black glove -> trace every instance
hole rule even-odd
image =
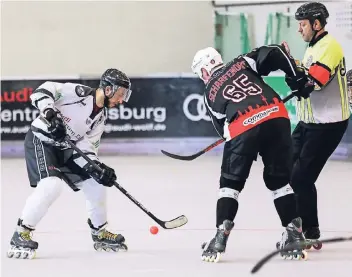
[[[285,80],[287,84],[291,89],[294,95],[300,100],[301,96],[305,99],[309,97],[311,92],[314,90],[314,82],[309,79],[305,72],[304,68],[298,67],[297,66],[296,76],[285,76]]]
[[[93,178],[99,183],[105,186],[109,187],[113,186],[114,182],[115,182],[117,177],[116,177],[114,169],[113,169],[109,167],[103,163],[97,162],[99,161],[94,161],[102,170],[103,171],[99,171],[92,166],[90,165],[88,168],[88,172],[91,176]]]
[[[65,141],[64,140],[66,136],[66,129],[64,124],[62,118],[57,116],[59,113],[50,108],[44,112],[45,114],[45,119],[48,121],[49,125],[48,130],[51,134],[51,138],[56,141],[59,142]]]

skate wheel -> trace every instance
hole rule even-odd
[[[203,242],[201,246],[201,249],[204,249],[206,245],[206,242]]]
[[[277,250],[280,249],[280,242],[277,242],[276,244],[276,248]]]
[[[15,251],[14,257],[17,259],[21,258],[21,253],[22,252],[18,251],[16,253]]]
[[[213,262],[216,263],[220,261],[221,255],[222,254],[218,253],[217,253],[215,258],[214,256]]]
[[[102,249],[101,245],[100,245],[96,243],[93,245],[95,250],[99,252],[103,250]]]
[[[34,259],[36,256],[36,251],[35,250],[31,250],[29,254],[29,259]]]
[[[281,257],[286,260],[290,260],[294,259],[294,255],[293,255],[290,253],[286,253]]]
[[[306,250],[310,250],[312,246],[313,245],[306,245],[305,249],[306,247]]]
[[[215,255],[215,253],[211,255],[202,255],[201,257],[202,261],[215,263],[219,262],[221,255],[220,253],[216,253]]]
[[[14,253],[12,249],[7,252],[7,257],[9,258],[13,258],[14,254]]]
[[[286,260],[286,259],[290,259],[290,255],[291,256],[289,253],[285,252],[284,253],[280,252],[281,259]]]
[[[128,248],[126,244],[122,243],[121,246],[121,250],[126,251],[128,250]]]
[[[293,260],[300,260],[301,259],[301,255],[302,254],[298,253],[299,252],[295,250],[294,252],[293,250],[293,255],[292,256]]]
[[[213,255],[209,257],[209,262],[216,262],[219,260],[216,261],[217,257],[217,255],[215,256]]]
[[[302,251],[301,255],[301,259],[303,260],[307,260],[308,259],[308,255],[307,251]]]
[[[318,243],[313,245],[313,248],[316,250],[321,250],[322,246],[322,244],[323,243],[319,242]]]
[[[22,258],[25,259],[34,259],[36,256],[36,251],[31,249],[25,249],[23,253],[22,254]]]

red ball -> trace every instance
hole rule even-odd
[[[159,231],[157,226],[154,226],[150,227],[150,233],[154,235],[158,233],[158,231]]]

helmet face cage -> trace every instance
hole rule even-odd
[[[104,89],[104,93],[106,87],[109,86],[111,87],[111,91],[108,95],[106,94],[107,99],[108,98],[112,98],[120,87],[124,89],[123,97],[123,101],[127,103],[132,93],[130,79],[122,72],[116,69],[109,69],[104,72],[104,73],[101,78],[100,85],[100,87]]]
[[[128,102],[129,99],[132,93],[132,90],[131,89],[116,85],[113,85],[112,88],[112,92],[108,95],[107,96],[108,98],[112,98],[120,87],[121,88],[124,90],[123,96],[123,100],[124,102]]]

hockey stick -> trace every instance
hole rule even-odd
[[[169,221],[163,221],[159,219],[139,202],[120,185],[116,182],[114,182],[114,186],[118,189],[128,198],[142,210],[150,217],[162,227],[165,229],[172,229],[180,227],[186,224],[188,221],[187,217],[184,215],[182,215]],[[102,172],[102,170],[100,166],[93,161],[81,150],[72,142],[70,141],[68,137],[66,137],[64,141],[69,144],[74,151],[75,151],[91,165],[95,169],[100,172]],[[42,121],[48,125],[49,124],[45,118],[41,117]]]
[[[276,255],[282,252],[292,251],[296,249],[303,249],[307,247],[305,246],[311,246],[316,243],[316,239],[311,241],[307,241],[290,245],[278,250],[276,250],[270,253],[257,262],[253,268],[252,267],[251,273],[253,274],[259,271],[263,266],[265,264],[270,260]],[[320,240],[320,242],[324,244],[328,243],[341,242],[348,241],[352,241],[352,236],[350,237],[339,237],[328,239]]]
[[[166,151],[162,150],[161,151],[163,154],[171,158],[181,160],[187,161],[191,161],[197,158],[207,152],[214,148],[225,141],[224,139],[220,139],[210,145],[206,148],[192,155],[184,156],[170,153]]]
[[[114,182],[114,186],[118,189],[128,198],[141,209],[150,217],[162,227],[165,229],[172,229],[180,227],[186,224],[188,221],[187,217],[183,215],[169,221],[163,221],[159,219],[152,213],[148,210],[130,194],[120,185],[116,182]],[[97,171],[102,172],[102,170],[99,166],[99,165],[94,162],[84,153],[72,142],[68,139],[65,139],[65,143],[66,141],[71,147],[74,150],[84,158],[90,165],[94,167]]]
[[[173,154],[164,150],[161,150],[162,153],[167,156],[174,159],[187,161],[191,161],[197,158],[202,155],[211,150],[225,141],[225,139],[221,138],[204,149],[192,155],[184,155],[186,156],[181,155]],[[283,99],[283,103],[285,103],[294,97],[294,93],[292,93]]]

